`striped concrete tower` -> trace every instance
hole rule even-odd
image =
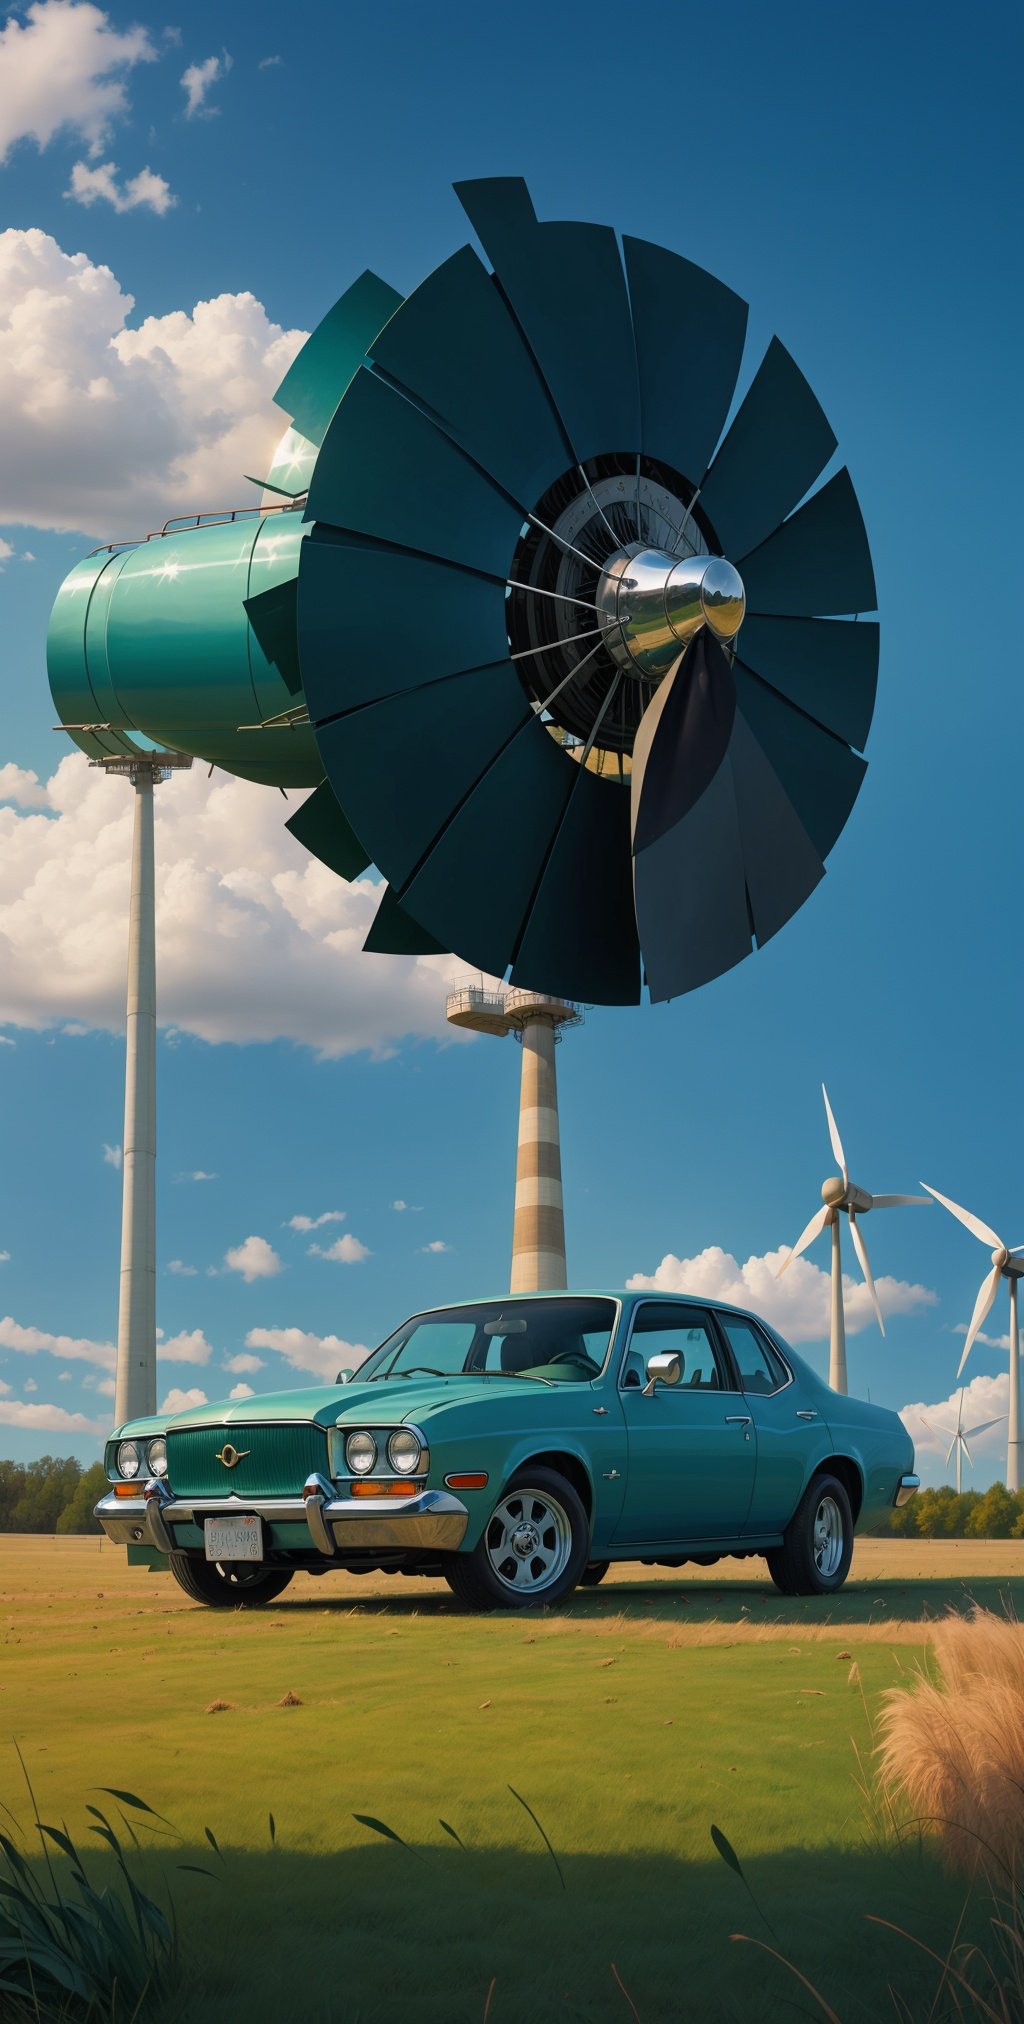
[[[582,1023],[580,1007],[547,995],[519,989],[497,992],[475,987],[461,987],[449,995],[446,1015],[451,1023],[495,1034],[514,1033],[523,1047],[510,1291],[517,1293],[565,1289],[567,1280],[555,1049],[563,1027]]]

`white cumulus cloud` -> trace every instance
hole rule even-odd
[[[48,788],[39,781],[37,774],[33,771],[22,768],[13,762],[8,762],[0,767],[0,801],[11,801],[24,808],[50,808]],[[3,543],[4,548],[10,553],[9,544]]]
[[[201,1389],[194,1387],[186,1390],[175,1387],[168,1392],[159,1409],[163,1413],[177,1414],[192,1407],[205,1405],[209,1402],[206,1395]]]
[[[239,1246],[231,1248],[225,1253],[225,1265],[229,1270],[239,1273],[246,1282],[274,1276],[283,1269],[282,1261],[267,1239],[257,1235],[250,1235]]]
[[[169,1274],[180,1276],[197,1276],[197,1268],[176,1258],[172,1258],[168,1263],[166,1269]]]
[[[103,1147],[103,1161],[118,1170],[123,1168],[123,1149],[121,1145],[111,1145],[104,1142]]]
[[[349,1264],[361,1262],[371,1254],[368,1247],[352,1234],[345,1234],[325,1248],[315,1244],[308,1247],[308,1255],[317,1256],[329,1261]]]
[[[627,1287],[692,1294],[750,1309],[766,1318],[790,1342],[822,1341],[828,1338],[830,1319],[830,1274],[803,1257],[794,1261],[780,1281],[775,1275],[787,1252],[787,1245],[760,1256],[751,1255],[743,1264],[719,1246],[711,1246],[689,1260],[667,1253],[653,1274],[636,1273],[626,1281]],[[884,1275],[874,1281],[884,1315],[916,1312],[937,1305],[938,1295],[921,1284],[904,1282]],[[844,1304],[847,1334],[857,1333],[872,1324],[875,1318],[866,1285],[844,1274]]]
[[[0,1401],[0,1424],[32,1430],[59,1432],[79,1432],[101,1437],[108,1431],[108,1423],[90,1419],[84,1415],[56,1405],[7,1399]]]
[[[94,154],[101,148],[113,121],[127,108],[125,76],[137,63],[153,60],[158,55],[145,28],[134,26],[122,33],[111,27],[108,15],[87,0],[33,0],[21,22],[13,14],[0,32],[0,163],[18,140],[33,139],[41,149],[64,127],[81,134]]]
[[[66,253],[52,236],[35,227],[0,232],[0,522],[80,531],[104,540],[145,533],[177,514],[247,503],[243,472],[265,469],[282,426],[271,399],[305,334],[276,325],[252,293],[226,294],[128,326],[135,299],[122,290],[112,270],[80,252]]]
[[[138,208],[149,208],[158,215],[164,215],[177,201],[166,180],[147,166],[131,178],[119,182],[120,172],[115,163],[109,161],[90,167],[84,160],[73,164],[70,187],[64,195],[88,207],[99,201],[108,202],[115,211],[121,213]]]
[[[380,899],[382,886],[369,877],[348,885],[307,853],[283,827],[288,809],[274,790],[194,769],[177,773],[157,790],[155,806],[159,1013],[161,1022],[210,1041],[291,1038],[332,1057],[367,1049],[382,1058],[402,1036],[432,1035],[447,1045],[453,1038],[444,1016],[446,978],[460,967],[449,957],[366,957],[361,948]],[[40,1028],[72,1018],[89,1026],[122,1032],[132,818],[131,791],[77,754],[67,755],[47,786],[49,814],[0,806],[0,1023]]]
[[[231,1400],[240,1400],[251,1397],[255,1395],[252,1387],[243,1382],[239,1382],[230,1391],[228,1395]]]
[[[306,1233],[329,1223],[341,1222],[346,1220],[346,1212],[334,1211],[327,1211],[322,1213],[314,1218],[300,1214],[292,1216],[284,1226],[300,1232]]]
[[[252,1374],[264,1368],[264,1360],[250,1353],[237,1353],[225,1359],[225,1369],[234,1374]]]
[[[419,1248],[422,1254],[439,1254],[448,1252],[453,1248],[446,1241],[437,1239],[429,1242]]]
[[[219,109],[207,103],[208,96],[214,85],[222,79],[232,66],[232,58],[224,50],[220,56],[213,55],[201,62],[188,65],[180,80],[186,95],[185,117],[189,119],[199,115],[210,116]]]
[[[211,1357],[212,1349],[201,1328],[188,1331],[183,1331],[170,1338],[160,1340],[158,1354],[161,1362],[191,1363],[205,1365]]]
[[[295,1327],[288,1328],[250,1329],[245,1338],[248,1348],[272,1350],[281,1356],[296,1369],[332,1381],[340,1369],[357,1367],[369,1353],[367,1346],[351,1344],[333,1334],[323,1336]]]
[[[5,1263],[10,1262],[11,1255],[9,1250],[4,1249],[0,1251],[0,1263]]]
[[[113,1370],[116,1362],[116,1350],[113,1343],[100,1343],[87,1338],[76,1338],[61,1334],[54,1334],[36,1327],[19,1324],[9,1315],[0,1319],[0,1347],[26,1354],[49,1353],[66,1361],[83,1361]]]
[[[215,1173],[202,1170],[180,1172],[174,1176],[175,1181],[179,1183],[189,1182],[196,1183],[208,1182],[216,1180],[220,1177]]]

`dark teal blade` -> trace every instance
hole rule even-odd
[[[307,703],[314,722],[461,671],[504,660],[508,652],[504,584],[431,558],[339,536],[320,526],[314,528],[301,550],[298,605],[299,647]]]
[[[445,262],[408,297],[371,347],[374,363],[432,410],[445,430],[528,511],[572,460],[533,359],[494,281],[468,245]]]
[[[639,447],[639,406],[635,347],[625,279],[615,235],[609,227],[575,223],[537,223],[525,183],[517,177],[457,183],[455,189],[531,347],[578,460],[613,452],[635,452]]]
[[[866,743],[874,708],[879,656],[879,626],[873,622],[853,623],[824,619],[747,616],[739,636],[736,650],[741,661],[764,681],[838,737],[860,750]]]
[[[846,822],[867,770],[864,760],[737,663],[734,667],[738,706],[781,783],[821,860],[825,860]]]
[[[646,976],[652,1000],[661,1001],[687,993],[735,966],[751,952],[751,925],[747,904],[744,864],[731,765],[727,758],[699,801],[679,823],[634,857],[634,886],[637,923]]]
[[[604,1004],[637,1004],[640,996],[640,965],[630,863],[630,802],[628,788],[602,779],[577,766],[577,779],[538,886],[512,968],[510,983],[568,998]]]
[[[478,669],[396,695],[317,728],[317,741],[325,772],[347,817],[376,864],[394,887],[411,877],[421,859],[510,738],[533,718],[526,695],[510,662],[494,667]],[[422,915],[425,925],[445,940],[444,933]],[[502,846],[511,850],[511,839],[506,835]],[[413,904],[410,910],[420,919],[420,910]]]
[[[844,468],[753,553],[741,559],[740,566],[746,591],[748,611],[761,615],[820,615],[872,612],[877,604],[874,576],[863,520],[848,471]]]
[[[642,450],[671,465],[696,488],[708,465],[729,410],[741,364],[748,313],[747,303],[702,268],[651,242],[625,236],[623,244],[639,370]]]
[[[506,579],[524,516],[412,402],[367,369],[359,370],[327,431],[310,486],[306,516],[461,564]]]
[[[329,421],[352,378],[364,361],[370,344],[404,299],[368,269],[343,295],[308,338],[277,390],[274,401],[292,418],[298,431],[317,446],[322,443]]]
[[[454,813],[415,876],[400,893],[402,903],[446,946],[468,963],[502,976],[513,958],[537,883],[562,819],[577,774],[574,764],[534,717],[502,751],[458,811]]]
[[[370,860],[340,808],[329,782],[324,780],[284,825],[311,854],[342,878],[349,881],[358,878],[368,867]]]
[[[430,955],[447,953],[443,945],[435,940],[399,903],[393,889],[387,886],[363,946],[364,952],[411,956]]]
[[[284,581],[244,599],[243,603],[255,636],[267,659],[277,671],[290,694],[298,696],[302,687],[297,644],[296,607],[297,579],[293,576]]]
[[[810,386],[784,346],[774,337],[703,484],[700,502],[713,525],[723,552],[734,563],[771,533],[804,496],[824,468],[836,448],[836,438]]]
[[[782,785],[741,713],[736,713],[730,755],[738,813],[746,884],[754,932],[759,945],[763,945],[791,918],[824,876],[824,866]]]
[[[640,852],[677,824],[701,797],[723,761],[731,739],[736,699],[729,658],[706,628],[699,633],[686,650],[674,676],[644,764],[632,844],[634,853]]]

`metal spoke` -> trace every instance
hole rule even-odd
[[[521,590],[530,594],[548,597],[597,612],[598,607],[593,601],[546,589],[518,579],[506,579],[506,587],[515,590]]]
[[[595,637],[604,637],[608,629],[605,625],[598,628],[592,628],[584,632],[556,639],[537,646],[520,650],[510,655],[510,659],[514,662],[526,658],[559,650],[567,645]]]

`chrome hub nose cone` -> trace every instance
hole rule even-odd
[[[728,644],[738,633],[745,614],[745,591],[738,570],[724,558],[699,556],[680,559],[667,552],[635,544],[611,557],[602,572],[595,599],[600,618],[606,625],[605,643],[613,659],[627,674],[657,681],[674,665],[682,651],[705,626],[721,644]]]

